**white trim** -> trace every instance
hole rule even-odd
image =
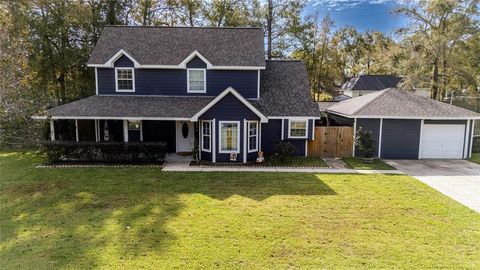
[[[257,121],[246,120],[247,128],[246,136],[247,140],[247,147],[248,153],[258,152],[259,146],[259,122]],[[250,133],[249,135],[250,125],[251,123],[255,123],[257,125],[256,128],[256,133],[255,137],[256,143],[256,148],[254,149],[250,149]]]
[[[474,120],[470,120],[472,121],[471,130],[470,143],[469,149],[468,158],[471,158],[472,155],[473,143],[474,134],[475,122]]]
[[[216,154],[217,156],[216,147],[216,120],[215,117],[212,121],[213,125],[212,132],[213,139],[212,137],[212,162],[215,163],[216,161]]]
[[[99,93],[98,84],[98,77],[97,68],[95,68],[95,81],[96,95],[100,94]]]
[[[75,119],[75,128],[76,142],[79,142],[79,134],[78,125],[78,121],[79,120]]]
[[[240,125],[240,121],[219,121],[219,139],[218,141],[219,149],[218,153],[229,154],[233,152],[234,152],[238,154],[240,151],[240,149],[239,149],[241,145],[240,142],[241,133],[240,132],[241,127]],[[230,150],[222,150],[221,146],[222,138],[221,126],[225,123],[226,124],[237,124],[237,147],[236,151]]]
[[[50,135],[51,141],[55,141],[55,130],[54,123],[53,119],[50,119]]]
[[[247,107],[258,116],[260,117],[262,123],[263,122],[268,122],[268,119],[259,111],[244,98],[234,89],[231,87],[229,87],[225,90],[209,103],[192,117],[191,120],[192,122],[196,122],[200,116],[226,96],[226,95],[230,93],[232,94]]]
[[[257,79],[257,99],[260,99],[260,70],[256,71],[258,72]]]
[[[212,153],[212,120],[203,120],[199,122],[200,124],[200,135],[201,135],[200,139],[201,147],[200,146],[201,151],[208,152]],[[207,123],[209,124],[209,128],[210,134],[208,135],[209,139],[209,145],[210,149],[205,149],[204,146],[204,140],[203,127],[203,123]]]
[[[123,124],[124,142],[128,142],[128,120],[123,120]]]
[[[205,93],[207,92],[206,85],[206,69],[202,68],[188,68],[187,71],[187,93]],[[199,70],[203,71],[203,85],[204,89],[202,90],[190,90],[190,74],[189,76],[191,70]]]
[[[119,59],[123,55],[127,56],[134,64],[135,68],[148,68],[171,69],[186,69],[186,64],[192,59],[196,56],[206,63],[208,69],[214,69],[237,70],[256,70],[265,69],[265,66],[215,66],[210,63],[205,57],[195,50],[183,60],[180,64],[176,65],[170,65],[142,64],[138,63],[134,58],[122,49],[113,56],[103,64],[87,64],[88,67],[102,67],[109,68],[114,67],[115,61]]]
[[[259,143],[258,147],[259,151],[262,149],[261,144],[262,140],[261,142],[261,127],[262,125],[263,124],[259,123]]]
[[[309,120],[307,119],[288,119],[288,138],[297,139],[307,139],[308,137]],[[305,127],[305,135],[303,136],[292,136],[291,133],[291,122],[294,121],[298,122],[302,121],[305,122],[306,126]]]
[[[355,157],[355,148],[356,140],[356,136],[357,130],[356,132],[357,124],[357,118],[354,118],[354,123],[353,127],[354,129],[353,138],[352,155],[352,157]]]
[[[468,146],[469,148],[468,140],[467,140],[470,127],[470,121],[467,121],[466,126],[466,128],[464,134],[464,147],[462,155],[462,159],[463,157],[464,159],[468,157]]]
[[[421,120],[421,121],[419,137],[419,144],[418,155],[418,159],[422,159],[422,138],[424,122],[424,119]]]
[[[143,120],[140,120],[140,141],[143,142]]]
[[[281,122],[281,140],[284,140],[284,120],[282,117]]]
[[[424,119],[433,120],[471,120],[475,119],[480,120],[480,116],[475,116],[477,117],[472,116],[458,117],[439,117],[417,116],[391,116],[359,115],[351,115],[343,114],[338,112],[332,111],[327,110],[327,112],[348,118],[365,119],[365,118],[378,119],[382,118],[385,119],[413,119],[420,120]],[[271,117],[269,117],[269,119],[274,119]]]
[[[315,120],[313,120],[312,135],[312,139],[310,140],[315,140]]]
[[[305,157],[309,156],[308,155],[308,140],[305,140]]]
[[[79,119],[90,120],[94,119],[103,120],[157,120],[176,121],[189,121],[190,119],[191,118],[187,118],[165,117],[124,117],[98,116],[52,116],[51,119]],[[44,120],[48,118],[47,116],[34,116],[33,119]]]
[[[303,116],[291,116],[285,115],[287,116],[267,116],[268,119],[272,119],[273,120],[278,119],[282,119],[286,118],[291,119],[307,119],[312,120],[321,119],[321,117]]]
[[[383,130],[382,132],[383,128],[383,118],[381,118],[380,121],[379,133],[378,148],[378,158],[381,158],[381,150],[382,140]]]
[[[115,91],[118,92],[135,92],[135,69],[131,67],[116,67],[114,73],[115,71]],[[126,89],[118,89],[118,70],[131,70],[132,72],[132,90]]]
[[[243,163],[246,163],[247,159],[247,147],[246,143],[247,137],[246,139],[247,133],[247,125],[248,125],[246,120],[244,118],[243,121]]]

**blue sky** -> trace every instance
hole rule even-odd
[[[335,21],[336,27],[341,27],[347,25],[353,26],[360,31],[372,30],[379,31],[389,34],[393,32],[396,28],[406,25],[406,20],[404,17],[396,15],[391,12],[394,7],[398,6],[399,0],[315,0],[311,0],[306,7],[306,14],[318,12],[321,18],[328,14]]]

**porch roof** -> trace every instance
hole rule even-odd
[[[155,96],[127,96],[95,95],[50,109],[46,111],[46,115],[55,119],[124,119],[129,118],[154,119],[160,120],[169,118],[174,119],[189,119],[206,105],[214,99],[211,97],[199,97],[193,98],[189,97]]]

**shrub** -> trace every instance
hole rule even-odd
[[[276,145],[275,144],[276,154],[278,157],[279,161],[283,162],[287,160],[289,157],[293,156],[293,155],[295,151],[295,147],[290,142],[282,141],[278,141]]]
[[[166,149],[166,142],[131,142],[127,143],[121,142],[83,142],[61,141],[47,141],[43,143],[44,152],[45,150],[49,162],[70,161],[95,162],[101,161],[106,162],[153,162],[165,159]]]
[[[366,158],[372,158],[375,150],[375,147],[374,142],[372,136],[372,131],[367,131],[360,127],[356,135],[356,140],[355,142],[356,148],[359,152],[361,157]]]

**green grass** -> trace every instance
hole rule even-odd
[[[475,163],[480,164],[480,153],[472,153],[472,157],[469,159],[470,161]]]
[[[381,160],[380,159],[376,159],[371,163],[366,163],[360,158],[351,157],[349,158],[343,158],[342,160],[350,167],[354,169],[363,170],[395,170],[395,168],[387,164]]]
[[[460,269],[480,269],[480,215],[408,176],[402,175],[359,175],[263,173],[176,173],[161,172],[158,168],[70,168],[38,169],[33,166],[40,163],[39,157],[31,153],[0,153],[0,269],[86,269],[97,268],[110,269],[157,268],[248,269],[311,268],[343,269],[347,268]]]

